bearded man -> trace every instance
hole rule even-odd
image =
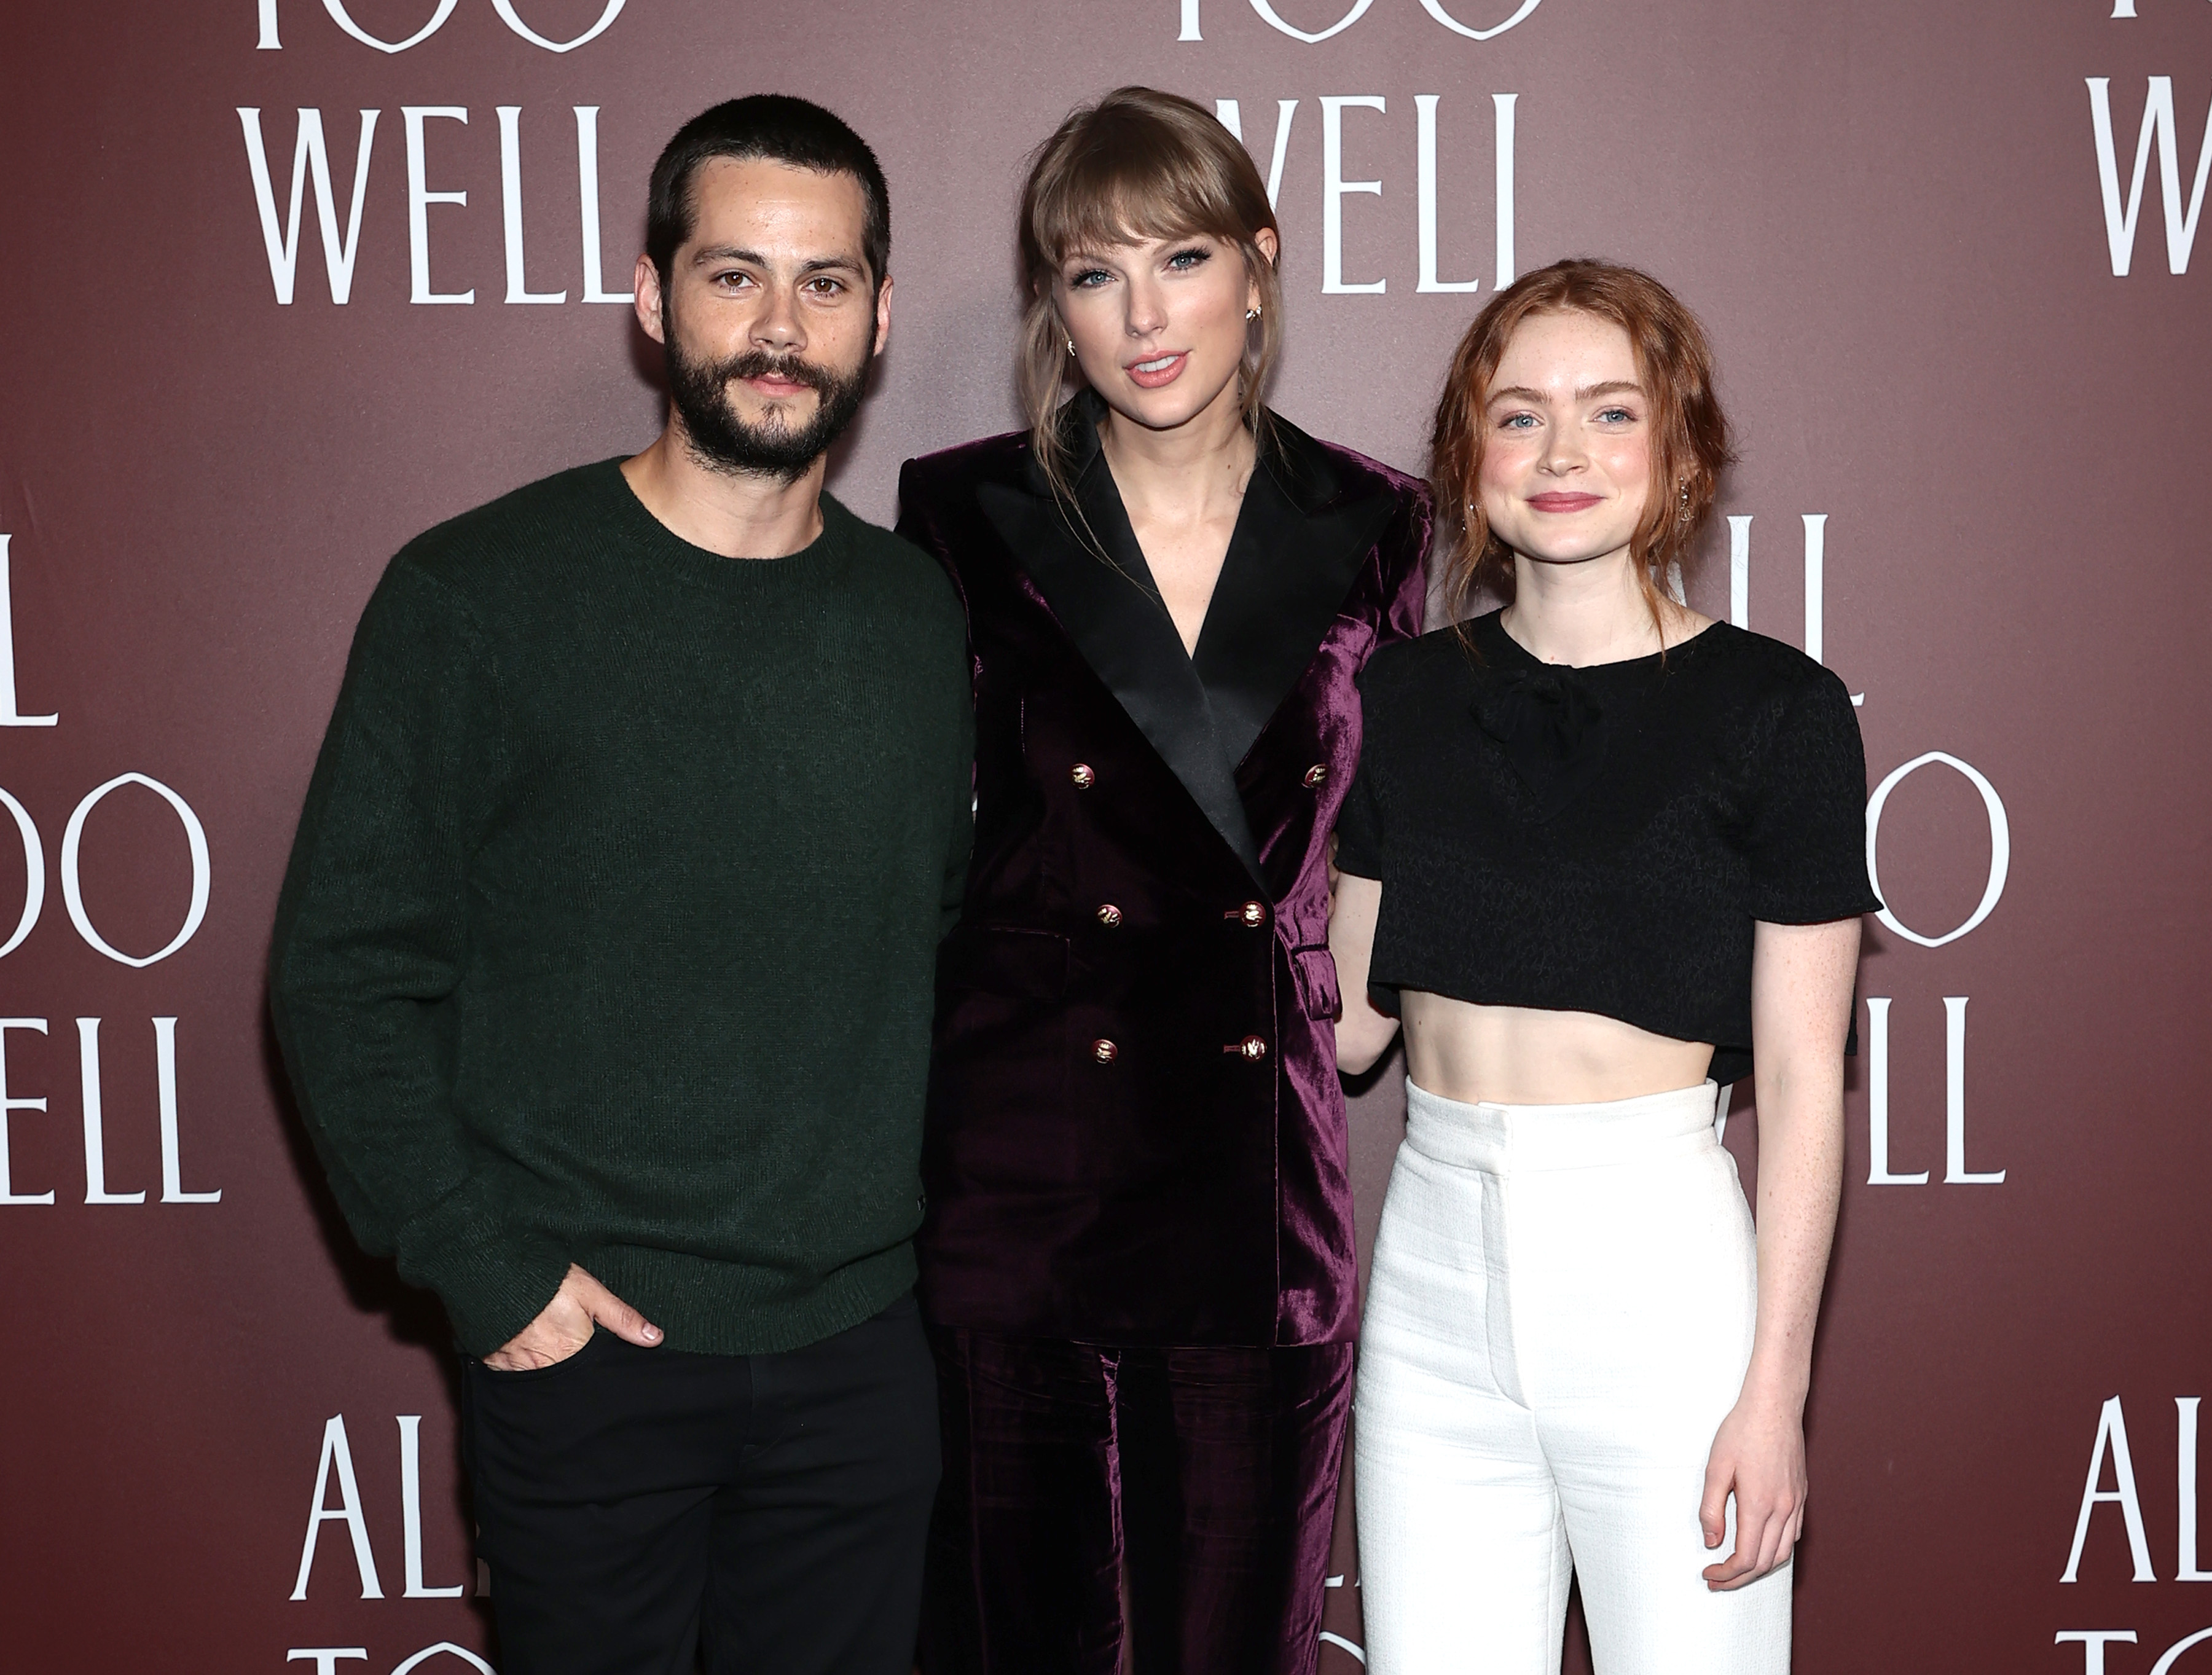
[[[360,1242],[442,1297],[462,1356],[462,1439],[507,1675],[603,1675],[707,1669],[902,1675],[910,1668],[927,1520],[938,1471],[933,1375],[910,1292],[935,944],[959,901],[970,835],[971,717],[962,610],[936,564],[823,493],[824,452],[853,417],[890,324],[887,188],[871,149],[832,113],[798,99],[763,95],[719,105],[682,129],[653,172],[637,319],[665,350],[671,398],[663,432],[643,452],[561,473],[434,528],[398,553],[368,603],[306,804],[277,915],[271,1005],[304,1120]]]

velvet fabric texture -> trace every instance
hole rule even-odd
[[[1002,1334],[1115,1345],[1282,1346],[1347,1342],[1354,1334],[1355,1247],[1333,1029],[1340,998],[1327,938],[1328,836],[1358,763],[1362,715],[1354,679],[1376,646],[1419,632],[1431,518],[1420,483],[1273,418],[1194,655],[1186,653],[1146,568],[1097,440],[1097,399],[1082,396],[1066,412],[1078,467],[1073,505],[1056,505],[1022,434],[994,438],[906,464],[898,531],[940,557],[967,607],[976,705],[975,834],[963,918],[942,946],[923,1174],[927,1203],[917,1247],[924,1314],[933,1323]]]
[[[933,1328],[947,1462],[931,1526],[921,1636],[923,1675],[1113,1675],[1123,1666],[1125,1635],[1135,1668],[1152,1675],[1311,1675],[1317,1660],[1325,1571],[1351,1383],[1352,1346],[1340,1343],[1289,1349],[1115,1349]]]

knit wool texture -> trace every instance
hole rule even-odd
[[[489,1354],[530,1323],[576,1262],[688,1350],[761,1354],[812,1343],[872,1316],[911,1285],[936,939],[959,898],[971,832],[972,723],[962,610],[933,560],[823,497],[823,534],[802,553],[771,561],[729,560],[688,544],[657,522],[610,460],[548,478],[428,531],[393,560],[367,608],[309,792],[277,913],[271,1006],[303,1119],[359,1241],[441,1296],[462,1348]]]

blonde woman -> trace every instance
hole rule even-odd
[[[1419,483],[1301,433],[1261,404],[1281,339],[1277,226],[1252,161],[1209,112],[1178,96],[1127,88],[1073,114],[1037,153],[1022,201],[1020,244],[1031,290],[1020,365],[1030,427],[907,464],[899,529],[946,563],[967,608],[977,704],[976,838],[962,919],[944,946],[926,1159],[920,1290],[939,1361],[945,1461],[925,1603],[924,1664],[930,1675],[1113,1675],[1127,1642],[1144,1675],[1301,1675],[1313,1667],[1351,1375],[1355,1271],[1328,922],[1327,841],[1360,745],[1355,677],[1376,646],[1419,631],[1430,509]]]

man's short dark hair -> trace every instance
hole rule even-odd
[[[665,288],[676,253],[691,235],[696,223],[691,187],[697,169],[711,159],[766,160],[821,173],[850,174],[861,187],[865,205],[863,253],[872,281],[879,289],[887,272],[890,237],[886,181],[874,152],[849,126],[830,111],[805,100],[784,94],[757,94],[725,101],[688,121],[666,145],[653,169],[649,188],[646,246]]]

